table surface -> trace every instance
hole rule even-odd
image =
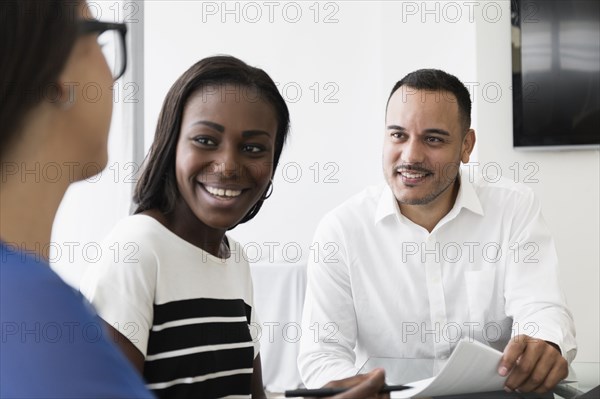
[[[432,377],[437,374],[446,362],[436,359],[406,359],[392,358],[370,357],[361,368],[359,373],[364,373],[377,368],[384,368],[386,372],[386,382],[391,385],[396,385],[407,384],[411,382]],[[576,361],[571,364],[567,381],[575,381],[564,384],[568,388],[573,388],[581,392],[588,392],[600,384],[600,363],[596,362],[578,362]],[[537,395],[508,394],[503,392],[483,395],[482,394],[462,395],[459,397],[496,398],[521,398],[545,397],[552,398],[552,395],[541,396]],[[443,398],[450,398],[449,395]],[[554,396],[559,398],[564,396]]]

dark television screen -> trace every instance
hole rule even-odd
[[[598,148],[600,144],[600,0],[512,0],[512,16],[513,121],[514,147],[551,149],[563,147]]]

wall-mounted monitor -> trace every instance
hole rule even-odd
[[[516,149],[600,149],[600,0],[512,0],[511,5],[512,35],[513,142]]]

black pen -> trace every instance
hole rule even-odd
[[[347,391],[355,387],[344,387],[342,388],[329,388],[309,389],[305,389],[289,390],[285,391],[285,397],[326,397],[336,395]],[[388,393],[394,391],[399,391],[411,388],[410,386],[400,385],[384,385],[382,389],[378,393]]]

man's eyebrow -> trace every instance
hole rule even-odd
[[[205,125],[221,133],[224,133],[225,129],[225,127],[221,125],[214,122],[202,120],[192,123],[192,126],[199,124]]]
[[[389,130],[402,130],[402,131],[406,130],[405,128],[397,125],[388,125],[387,128]]]
[[[450,136],[450,133],[443,129],[431,128],[429,129],[425,129],[424,132],[429,133],[437,134],[446,136]]]
[[[450,136],[449,132],[443,129],[434,128],[424,129],[424,133],[437,134],[446,136]],[[388,125],[387,128],[389,130],[405,131],[407,130],[403,127],[398,125]]]

